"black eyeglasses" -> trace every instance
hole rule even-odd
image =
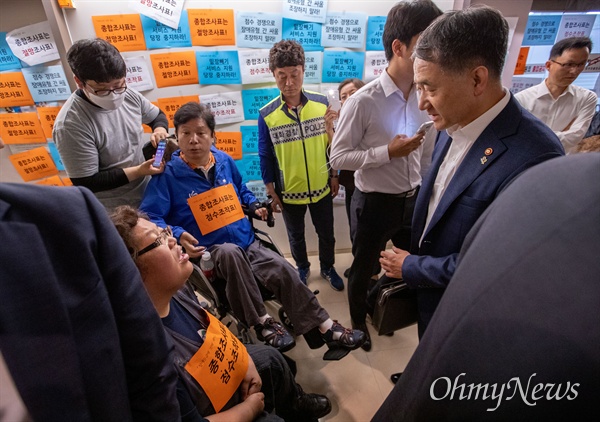
[[[587,61],[582,63],[563,63],[550,59],[550,61],[559,65],[563,68],[573,69],[577,69],[581,68],[582,69],[586,67],[587,65]]]
[[[169,237],[173,237],[173,233],[171,227],[167,225],[167,227],[160,231],[156,240],[151,244],[147,246],[142,249],[136,254],[136,258],[138,258],[142,255],[162,245],[167,241]]]
[[[94,94],[100,97],[105,97],[111,94],[111,93],[120,94],[118,95],[125,93],[128,88],[127,86],[115,88],[116,89],[106,89],[94,90],[90,85],[86,83],[87,86],[91,88]]]

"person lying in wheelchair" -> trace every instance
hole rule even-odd
[[[331,412],[331,404],[327,397],[322,395],[305,393],[295,381],[292,372],[282,355],[273,348],[263,345],[244,345],[217,319],[203,310],[196,297],[190,284],[186,282],[194,269],[188,257],[167,230],[159,228],[144,215],[129,206],[122,206],[115,209],[111,218],[141,274],[144,285],[156,310],[161,318],[166,335],[174,345],[174,362],[179,378],[177,393],[183,421],[279,421],[315,421]],[[278,417],[264,412],[271,412],[274,408]]]
[[[304,334],[310,348],[319,348],[326,342],[330,348],[356,349],[364,342],[365,336],[362,331],[345,328],[331,319],[313,294],[301,281],[295,268],[284,258],[263,245],[256,239],[250,223],[244,216],[240,205],[246,205],[264,220],[268,214],[267,209],[258,207],[259,202],[245,184],[232,158],[214,147],[215,121],[208,106],[193,101],[181,106],[174,116],[175,131],[180,149],[173,154],[163,173],[152,178],[145,192],[140,208],[154,223],[163,228],[171,225],[173,235],[193,260],[200,258],[206,246],[214,259],[216,277],[226,280],[226,295],[234,314],[255,329],[258,339],[284,352],[295,346],[295,340],[284,327],[267,313],[257,281],[274,294],[285,310],[296,334]]]

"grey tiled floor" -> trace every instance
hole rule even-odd
[[[389,379],[390,374],[403,370],[417,347],[418,338],[416,325],[398,331],[391,337],[377,335],[373,326],[368,323],[372,340],[372,348],[368,353],[359,348],[339,361],[325,361],[321,358],[327,350],[326,346],[312,351],[301,336],[296,338],[297,346],[286,354],[296,361],[297,367],[296,379],[306,392],[313,392],[327,395],[332,403],[332,412],[320,420],[331,422],[365,422],[370,420],[394,386]],[[347,279],[344,278],[345,290],[341,292],[333,291],[328,282],[320,277],[318,256],[309,256],[312,272],[307,285],[312,290],[319,290],[317,297],[322,306],[326,309],[332,318],[337,320],[346,327],[350,327],[350,320],[347,293]],[[349,267],[352,261],[351,253],[336,254],[336,269],[342,278],[345,269]],[[269,314],[277,318],[278,313],[273,302],[265,302]]]
[[[305,391],[326,394],[332,402],[333,408],[332,412],[320,421],[345,422],[355,422],[369,421],[394,386],[389,379],[390,374],[404,369],[417,346],[418,340],[416,325],[397,331],[392,337],[378,336],[372,325],[368,324],[372,339],[372,349],[368,352],[358,349],[339,361],[325,361],[321,358],[327,347],[314,350],[310,350],[302,337],[297,338],[297,346],[286,354],[296,360],[298,369],[296,380],[301,384]],[[308,283],[309,288],[321,291],[317,296],[321,304],[329,313],[333,319],[337,319],[343,325],[350,327],[350,318],[348,308],[347,289],[341,292],[334,291],[326,280],[321,278],[318,271],[318,257],[310,256],[312,273]],[[336,254],[336,268],[341,277],[345,269],[349,267],[353,256],[349,253]],[[347,288],[347,279],[343,279]]]

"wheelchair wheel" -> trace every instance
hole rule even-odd
[[[283,308],[284,307],[280,307],[278,311],[278,315],[281,322],[288,331],[293,332],[294,328],[292,323],[287,314]]]

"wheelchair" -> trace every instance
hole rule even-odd
[[[204,299],[203,307],[220,320],[225,322],[229,329],[233,328],[240,340],[248,345],[259,342],[253,330],[233,314],[226,297],[224,280],[209,281],[198,266],[192,262],[194,269],[188,281],[199,295]],[[284,255],[268,233],[255,227],[253,220],[259,218],[244,206],[244,212],[251,224],[256,238],[265,246],[282,256]],[[272,301],[278,309],[277,313],[280,321],[292,335],[293,327],[284,309],[271,292],[258,283],[264,301]],[[164,155],[165,163],[170,161],[173,152],[179,148],[174,134],[166,137],[167,144]],[[258,207],[265,207],[268,211],[268,217],[266,221],[268,227],[274,227],[274,220],[272,208],[272,198],[269,197],[266,201],[261,202]],[[143,154],[146,160],[152,158],[157,151],[150,141],[143,146]]]
[[[254,331],[241,319],[234,314],[227,300],[225,289],[225,280],[216,279],[211,283],[197,265],[193,263],[194,269],[188,281],[201,298],[202,306],[221,321],[238,336],[241,341],[246,344],[255,344],[260,343]],[[279,320],[291,334],[295,336],[293,325],[281,304],[273,294],[264,287],[262,283],[258,283],[264,302],[271,302],[276,306]],[[252,226],[256,239],[265,246],[282,256],[283,254],[269,233],[255,227],[253,220],[260,218],[246,208],[244,211]],[[309,332],[304,334],[304,338],[311,349],[321,348],[325,343],[316,327]],[[350,351],[346,349],[328,346],[328,350],[324,354],[323,360],[339,360],[347,355]],[[260,203],[259,207],[265,207],[269,213],[266,222],[268,227],[274,227],[274,218],[271,204],[273,200],[269,197],[266,201]],[[283,354],[295,373],[295,362]],[[314,294],[318,295],[319,291],[315,289]]]
[[[217,279],[213,281],[209,281],[201,270],[198,265],[193,264],[194,269],[188,281],[204,301],[202,304],[205,309],[227,325],[240,339],[243,343],[250,344],[259,343],[253,330],[244,322],[233,313],[231,308],[228,303],[225,291],[225,280]],[[276,307],[279,320],[292,335],[294,327],[281,304],[270,291],[267,290],[261,283],[257,283],[260,289],[262,296],[264,302],[272,302]],[[269,233],[259,229],[254,226],[253,219],[259,219],[256,215],[244,207],[244,213],[251,223],[256,239],[265,246],[282,256],[283,254]],[[265,207],[268,211],[268,216],[266,222],[268,227],[274,227],[274,219],[271,205],[272,199],[270,198],[260,203],[259,207]]]

